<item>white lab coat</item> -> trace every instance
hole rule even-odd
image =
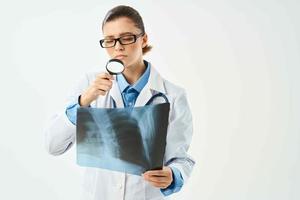
[[[136,101],[135,106],[144,106],[146,102],[150,99],[154,92],[160,92],[166,95],[170,103],[169,123],[168,127],[166,148],[165,150],[164,163],[179,169],[185,182],[189,177],[193,167],[194,163],[193,159],[188,156],[187,153],[191,140],[193,131],[192,124],[192,118],[191,113],[184,90],[162,78],[155,69],[151,66],[150,74],[148,82],[142,90]],[[164,197],[159,188],[153,187],[140,176],[97,168],[86,168],[83,184],[83,199],[100,200],[156,200],[169,199],[171,195],[168,197]],[[54,115],[50,120],[48,125],[45,129],[46,141],[46,147],[49,153],[55,155],[59,155],[64,153],[75,143],[76,133],[76,126],[71,123],[67,117],[64,109],[61,112]],[[121,94],[115,79],[112,88],[105,96],[99,96],[96,100],[91,103],[91,107],[112,108],[110,96],[115,100],[117,107],[124,107]],[[98,72],[90,72],[85,75],[68,98],[66,105],[77,102],[79,96],[94,80]],[[165,102],[160,98],[155,98],[154,103]]]

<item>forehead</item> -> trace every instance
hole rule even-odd
[[[106,37],[112,36],[114,37],[118,37],[124,33],[128,33],[128,32],[137,34],[138,32],[139,34],[139,30],[135,25],[132,20],[126,17],[122,17],[106,23],[103,27],[103,36]]]

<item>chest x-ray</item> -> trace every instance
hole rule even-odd
[[[143,107],[127,108],[79,108],[77,112],[77,163],[82,166],[91,167],[95,167],[124,172],[139,175],[148,170],[155,169],[161,169],[163,165],[163,159],[165,151],[169,112],[169,103],[162,103],[164,104],[148,105]]]

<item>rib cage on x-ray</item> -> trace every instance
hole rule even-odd
[[[77,125],[77,160],[78,164],[115,170],[122,171],[127,171],[131,173],[138,174],[150,169],[158,169],[162,167],[162,162],[165,148],[169,109],[169,102],[164,104],[152,105],[142,107],[106,109],[98,108],[81,108],[78,110]]]

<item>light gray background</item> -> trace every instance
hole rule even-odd
[[[42,131],[48,118],[55,112],[63,108],[63,101],[69,90],[81,75],[92,68],[103,66],[108,58],[104,50],[99,47],[98,42],[101,37],[100,24],[106,12],[119,3],[133,5],[143,17],[153,51],[146,56],[165,78],[186,88],[194,119],[194,135],[190,151],[197,163],[191,178],[181,193],[174,195],[175,199],[244,200],[293,200],[300,199],[300,127],[299,58],[300,48],[299,1],[285,0],[265,0],[169,1],[93,1],[55,0],[47,1],[29,0],[25,1],[17,0],[8,1],[0,0],[0,54],[0,90],[1,94],[0,127],[0,155],[1,159],[0,176],[0,199],[34,199],[53,200],[78,199],[82,169],[75,164],[75,147],[61,157],[54,157],[47,154],[44,147],[44,136]]]

